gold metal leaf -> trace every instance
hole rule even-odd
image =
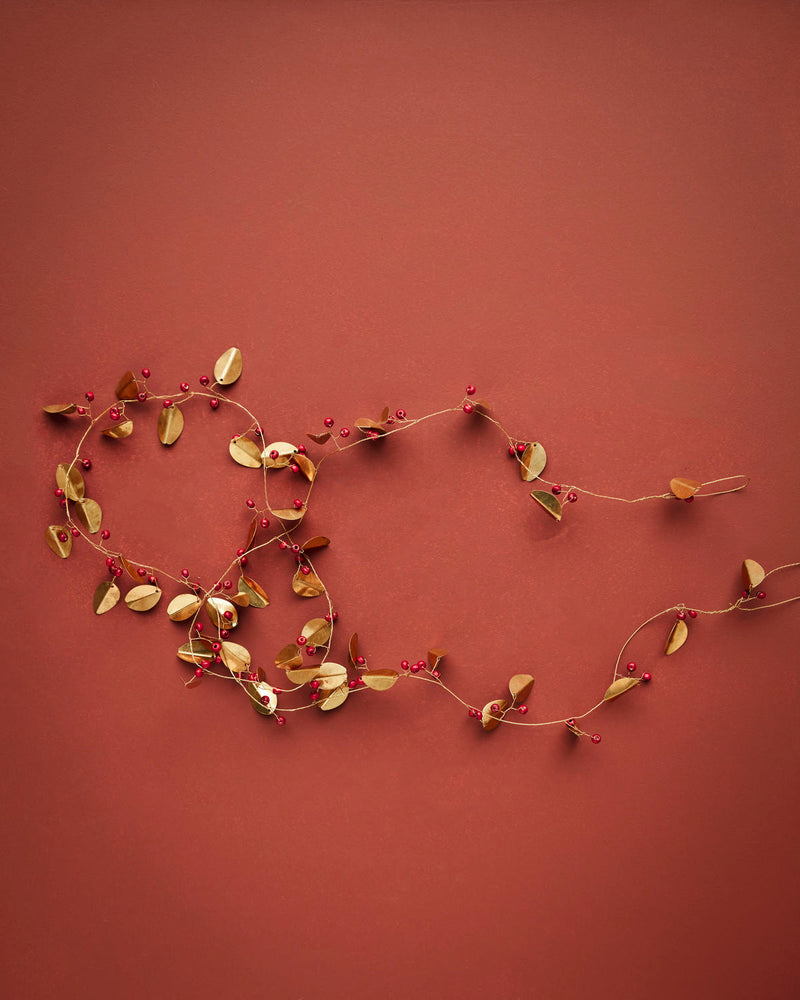
[[[319,667],[316,665],[308,667],[291,669],[287,670],[286,675],[289,681],[295,684],[305,684],[315,679],[319,671]]]
[[[305,477],[309,482],[313,482],[316,474],[316,469],[313,462],[305,455],[297,453],[293,456],[293,460],[298,466]]]
[[[331,436],[330,432],[325,432],[317,434],[308,432],[307,437],[313,441],[318,444],[322,444],[328,441]]]
[[[194,616],[197,611],[202,607],[202,600],[192,593],[184,593],[177,596],[170,602],[167,608],[167,614],[172,621],[184,621]]]
[[[349,639],[348,646],[348,654],[350,663],[353,667],[357,666],[356,661],[359,655],[358,648],[358,633],[352,633]]]
[[[330,543],[330,539],[325,536],[318,535],[311,538],[304,543],[301,547],[305,550],[328,546]]]
[[[65,463],[61,463],[57,468],[56,473],[56,483],[59,488],[63,489],[66,496],[69,500],[78,500],[85,495],[85,484],[82,476],[78,470],[74,465],[70,466]]]
[[[220,654],[223,662],[232,673],[241,673],[249,670],[251,662],[251,656],[249,651],[243,646],[237,643],[226,640],[222,642],[222,646]]]
[[[70,414],[76,411],[77,405],[74,403],[60,403],[58,404],[51,404],[43,407],[43,412],[50,414]]]
[[[377,422],[367,418],[360,418],[355,421],[356,428],[366,435],[373,437],[380,437],[386,434],[386,430],[382,423]]]
[[[345,685],[332,691],[325,697],[316,703],[321,711],[330,711],[339,707],[346,701],[349,694],[349,688]]]
[[[260,585],[252,579],[244,575],[239,578],[238,587],[239,592],[247,596],[249,600],[249,606],[256,608],[262,608],[268,606],[270,602],[266,593]]]
[[[192,638],[190,641],[180,646],[177,652],[177,656],[182,660],[196,665],[203,664],[207,664],[213,653],[210,648],[210,642],[197,638]]]
[[[276,441],[268,444],[263,448],[262,457],[266,460],[273,451],[278,453],[278,458],[292,458],[297,451],[297,447],[291,443],[283,441]]]
[[[540,504],[555,520],[560,521],[562,516],[562,506],[556,496],[549,492],[539,490],[535,490],[531,492],[530,496]]]
[[[100,583],[96,589],[93,598],[93,607],[96,614],[99,615],[103,614],[115,607],[120,599],[121,593],[116,583],[112,580],[107,580]]]
[[[664,651],[666,655],[670,655],[679,649],[686,641],[688,637],[688,628],[685,620],[677,620],[673,625],[666,642]]]
[[[129,437],[133,430],[133,421],[130,419],[126,419],[103,430],[102,434],[107,437],[113,439],[123,439]]]
[[[546,455],[545,450],[541,444],[537,442],[533,442],[528,444],[523,455],[520,467],[520,473],[523,481],[529,482],[534,480],[540,476],[546,465]]]
[[[345,666],[329,661],[327,661],[319,665],[317,677],[320,681],[320,691],[326,691],[333,690],[347,683],[347,671]]]
[[[284,522],[300,522],[308,510],[304,504],[300,509],[294,508],[276,509],[271,511],[272,514]]]
[[[431,668],[436,668],[440,660],[446,656],[448,651],[444,649],[432,649],[428,651],[428,661]]]
[[[390,408],[386,405],[380,414],[379,421],[382,424],[386,422],[389,416],[390,412]]]
[[[49,525],[45,531],[45,539],[47,544],[54,553],[62,558],[67,558],[71,552],[73,539],[69,528],[57,525]],[[65,536],[63,541],[60,540],[59,535]]]
[[[236,606],[230,601],[221,597],[211,597],[206,600],[205,607],[207,613],[212,624],[219,629],[228,629],[236,627],[238,623],[238,612]],[[226,613],[231,616],[226,618]]]
[[[83,498],[76,503],[76,511],[78,518],[90,533],[95,533],[100,530],[102,519],[102,511],[99,504],[94,500],[87,498]]]
[[[238,607],[241,608],[245,608],[250,606],[250,600],[249,595],[241,591],[237,591],[237,594],[228,594],[228,599]]]
[[[614,700],[642,682],[639,678],[627,677],[622,677],[612,683],[606,691],[602,699],[607,702]]]
[[[472,403],[474,410],[489,415],[491,414],[491,404],[487,401],[483,399],[474,399]]]
[[[248,532],[248,536],[244,546],[245,551],[249,550],[253,543],[258,529],[259,521],[258,516],[254,516],[251,522]]]
[[[675,477],[670,482],[670,489],[673,494],[680,499],[687,499],[693,496],[701,487],[701,483],[685,477]]]
[[[326,644],[331,636],[332,628],[331,624],[324,619],[318,617],[310,620],[304,625],[301,633],[309,645],[318,646]]]
[[[511,677],[509,684],[509,689],[513,702],[517,704],[523,703],[529,696],[534,684],[534,679],[531,675],[525,674],[518,674]]]
[[[766,572],[761,564],[751,559],[745,559],[742,564],[742,581],[744,588],[751,590],[760,585],[766,577]]]
[[[259,468],[262,463],[261,450],[254,440],[246,436],[241,436],[231,439],[229,446],[229,451],[232,458],[239,464],[245,467],[252,468]]]
[[[394,686],[399,676],[398,672],[390,669],[381,669],[377,670],[370,670],[362,672],[360,676],[366,686],[374,690],[381,691],[387,690]]]
[[[484,730],[490,731],[498,727],[508,707],[508,702],[502,699],[494,699],[485,705],[482,711],[481,720]],[[492,707],[497,706],[496,712]]]
[[[158,418],[158,435],[161,443],[168,446],[174,444],[180,436],[184,427],[184,420],[183,413],[176,404],[168,408],[162,408]]]
[[[303,574],[299,566],[292,580],[292,588],[300,597],[311,598],[317,597],[325,593],[325,586],[317,575],[312,571],[307,574]]]
[[[133,587],[125,596],[125,602],[130,609],[137,612],[142,612],[150,610],[158,604],[162,595],[162,591],[159,587],[148,584]]]
[[[218,359],[214,367],[214,377],[217,383],[221,385],[229,385],[235,383],[241,375],[243,365],[241,351],[237,348],[233,347],[224,352]]]
[[[140,576],[137,571],[137,567],[126,558],[120,554],[119,559],[123,567],[131,578],[135,581],[139,582]]]
[[[120,380],[115,391],[118,399],[123,400],[132,400],[136,399],[139,391],[137,381],[132,371],[127,371]]]
[[[283,669],[288,669],[301,666],[303,662],[298,646],[294,643],[290,643],[283,647],[276,656],[275,661],[275,665]]]

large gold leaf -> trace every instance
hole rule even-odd
[[[202,607],[202,600],[194,594],[188,593],[176,595],[167,607],[167,614],[172,621],[184,621],[194,616],[197,611]]]
[[[262,608],[268,606],[270,602],[266,593],[258,583],[249,577],[242,575],[239,580],[238,585],[239,592],[247,597],[249,601],[249,606],[256,608]]]
[[[626,677],[622,677],[613,682],[608,688],[603,696],[603,700],[607,702],[614,700],[634,687],[641,683],[640,678]]]
[[[345,685],[329,692],[328,694],[317,703],[318,707],[323,711],[330,711],[339,707],[346,701],[349,694],[349,688]]]
[[[320,646],[327,643],[330,637],[332,630],[332,625],[323,618],[318,617],[312,619],[305,623],[301,633],[309,645]]]
[[[701,483],[685,477],[675,477],[670,482],[670,489],[674,496],[680,499],[687,499],[695,495],[701,487]]]
[[[209,643],[204,639],[194,638],[178,648],[177,655],[183,661],[195,664],[207,664],[209,660],[213,655]]]
[[[51,404],[43,407],[43,412],[54,415],[59,414],[70,414],[76,411],[77,405],[74,403],[59,403],[57,404]]]
[[[168,446],[174,444],[180,436],[184,427],[184,420],[183,413],[176,404],[168,408],[162,408],[158,418],[158,435],[161,443]]]
[[[230,601],[221,597],[209,597],[205,604],[205,608],[210,620],[215,627],[219,629],[229,629],[238,626],[238,612],[236,606]]]
[[[294,643],[290,643],[283,647],[276,656],[275,661],[275,665],[283,669],[288,669],[301,666],[303,661],[298,646]]]
[[[326,662],[319,665],[317,677],[320,681],[320,690],[325,691],[333,690],[341,685],[346,685],[347,681],[347,671],[345,666],[327,660]]]
[[[226,640],[222,642],[222,646],[220,654],[223,662],[232,673],[239,673],[248,671],[251,663],[251,656],[247,648],[237,643]]]
[[[320,668],[316,665],[308,667],[291,669],[286,672],[287,679],[295,684],[304,684],[310,682],[317,676]]]
[[[252,468],[258,468],[262,465],[261,450],[255,441],[245,436],[239,436],[231,439],[229,446],[229,451],[232,458],[239,464],[245,467]]]
[[[120,600],[121,594],[119,588],[113,580],[108,580],[100,583],[96,589],[93,598],[93,607],[96,614],[99,615],[103,614],[115,607]]]
[[[556,496],[549,492],[539,490],[535,490],[531,492],[530,496],[540,504],[555,520],[560,521],[562,516],[562,506]]]
[[[120,380],[115,391],[118,399],[123,400],[132,400],[136,399],[139,391],[137,381],[132,371],[127,371]]]
[[[666,642],[664,651],[666,655],[670,655],[679,649],[686,641],[688,637],[688,628],[685,620],[677,620],[673,625]]]
[[[482,711],[481,720],[484,730],[490,731],[496,728],[500,723],[508,706],[508,702],[502,699],[495,699],[485,705]],[[492,706],[497,706],[496,710]]]
[[[229,385],[235,383],[241,375],[243,365],[241,351],[237,348],[233,347],[224,352],[218,359],[214,367],[214,377],[217,383],[221,385]]]
[[[524,702],[530,694],[534,684],[534,679],[531,675],[525,674],[518,674],[511,677],[509,684],[509,689],[513,702],[519,704]]]
[[[76,510],[77,516],[87,530],[91,533],[95,533],[99,531],[102,523],[102,511],[99,504],[94,500],[87,498],[83,498],[76,503]]]
[[[47,544],[54,553],[62,558],[67,558],[71,552],[73,540],[69,528],[57,525],[49,525],[45,531],[45,539]],[[64,540],[62,542],[60,536],[63,536]]]
[[[307,574],[303,574],[299,566],[292,580],[292,589],[300,596],[307,598],[312,598],[317,597],[325,593],[325,586],[317,575],[312,571]]]
[[[381,691],[387,690],[394,686],[399,676],[398,672],[390,669],[380,669],[376,670],[369,670],[362,672],[360,676],[366,686],[374,690]]]
[[[107,437],[113,439],[124,439],[130,436],[133,430],[133,421],[130,419],[126,419],[103,430],[102,434]]]
[[[542,445],[536,441],[528,444],[523,455],[520,467],[520,473],[523,480],[527,482],[532,481],[539,477],[546,464],[546,454]]]
[[[63,489],[66,496],[69,500],[77,500],[81,498],[85,495],[85,484],[82,476],[78,470],[74,465],[70,466],[65,463],[61,463],[57,468],[56,473],[56,483],[59,488]]]
[[[125,595],[125,602],[130,609],[137,612],[142,612],[150,610],[158,604],[162,595],[161,589],[155,585],[145,584],[133,588]]]
[[[757,561],[750,559],[745,559],[742,564],[742,581],[744,588],[751,590],[760,585],[766,577],[766,573],[763,567]]]

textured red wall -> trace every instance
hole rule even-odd
[[[455,702],[419,683],[271,726],[221,682],[185,691],[186,668],[173,654],[184,633],[162,613],[93,615],[90,597],[105,568],[85,546],[61,563],[42,544],[43,527],[57,517],[50,478],[75,438],[40,413],[41,404],[93,389],[106,404],[122,371],[148,364],[163,391],[197,379],[229,345],[243,349],[245,373],[232,394],[255,410],[273,437],[298,441],[330,412],[342,424],[392,405],[415,415],[455,404],[472,381],[513,433],[545,443],[552,477],[623,497],[662,491],[671,476],[753,475],[745,493],[694,504],[615,504],[583,497],[558,529],[534,508],[495,434],[454,414],[391,441],[381,454],[341,457],[320,476],[311,526],[334,539],[320,559],[345,631],[357,630],[374,667],[448,647],[447,679],[470,702],[492,698],[518,670],[536,675],[531,720],[583,711],[602,695],[621,642],[643,618],[678,601],[711,609],[734,599],[742,557],[773,565],[798,559],[798,8],[780,2],[6,3],[2,8],[4,357],[6,594],[3,717],[4,994],[17,998],[263,997],[672,997],[789,998],[800,991],[796,961],[799,606],[698,621],[684,650],[665,660],[662,628],[643,633],[634,650],[655,680],[591,717],[599,747],[558,730],[480,732]],[[94,443],[91,481],[117,545],[140,558],[212,579],[242,539],[252,478],[226,455],[232,418],[197,405],[176,447],[163,450],[145,419],[125,444]],[[252,568],[274,598],[246,627],[249,645],[266,663],[317,608],[289,593],[287,576],[266,560]],[[798,574],[771,589],[775,597],[800,591]]]

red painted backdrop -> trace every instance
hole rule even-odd
[[[272,437],[298,441],[331,413],[339,425],[401,405],[413,416],[455,404],[473,381],[514,435],[546,444],[551,478],[626,497],[662,491],[671,476],[753,475],[746,493],[693,504],[619,504],[583,497],[558,528],[535,508],[494,431],[454,414],[325,466],[308,526],[334,539],[319,561],[346,632],[358,631],[371,666],[394,666],[436,644],[450,649],[445,676],[467,700],[484,703],[518,670],[537,676],[529,720],[556,719],[592,706],[606,687],[620,643],[642,619],[678,601],[713,610],[735,598],[745,555],[772,566],[800,558],[797,518],[798,10],[782,2],[197,3],[6,3],[3,8],[3,210],[6,590],[3,737],[4,981],[11,997],[455,997],[796,997],[798,604],[758,614],[699,619],[681,652],[665,660],[662,625],[639,636],[631,651],[655,680],[591,717],[600,746],[553,729],[483,733],[436,688],[408,683],[327,714],[304,712],[279,731],[221,681],[185,691],[186,667],[173,654],[184,633],[162,613],[93,615],[90,598],[105,569],[85,545],[61,563],[42,544],[43,526],[57,519],[51,473],[72,450],[75,432],[41,415],[41,404],[93,390],[106,405],[123,370],[148,365],[161,392],[198,378],[229,345],[241,347],[246,368],[232,394],[256,412]],[[117,546],[135,557],[212,580],[242,540],[254,478],[226,455],[233,417],[191,405],[184,437],[169,452],[156,442],[153,411],[126,443],[92,442],[90,482]],[[256,558],[252,568],[274,600],[247,623],[247,642],[266,664],[319,604],[293,596],[285,565]],[[798,592],[797,576],[769,587],[776,598]]]

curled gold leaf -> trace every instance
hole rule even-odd
[[[509,690],[511,695],[512,701],[517,704],[523,703],[529,696],[534,684],[534,679],[531,675],[525,674],[516,674],[509,680]]]
[[[221,597],[209,597],[205,603],[205,608],[210,620],[215,627],[219,629],[228,629],[236,627],[238,623],[238,612],[236,606],[230,601]]]
[[[75,465],[70,466],[65,463],[61,463],[57,468],[56,473],[56,483],[58,487],[64,490],[65,495],[68,499],[73,501],[81,499],[85,494],[85,484],[82,476]]]
[[[205,640],[197,638],[193,638],[188,642],[178,648],[177,655],[181,660],[197,665],[206,664],[208,663],[213,654],[210,648],[210,643]]]
[[[390,669],[380,669],[376,670],[370,670],[362,672],[360,676],[366,686],[374,690],[383,691],[390,689],[397,681],[399,676],[398,672]]]
[[[355,421],[355,426],[364,434],[373,438],[378,438],[386,435],[386,428],[380,423],[368,418],[360,418]]]
[[[57,525],[49,525],[45,531],[45,539],[47,544],[54,553],[62,558],[67,558],[71,552],[73,540],[69,528]],[[64,536],[63,542],[60,536]]]
[[[685,500],[695,495],[700,488],[702,484],[694,480],[684,477],[676,477],[671,480],[669,485],[671,491],[677,498]]]
[[[324,619],[318,617],[310,620],[304,624],[301,634],[307,640],[307,644],[317,647],[326,644],[331,636],[332,628],[331,624]]]
[[[169,604],[167,608],[167,613],[170,619],[177,622],[186,620],[194,616],[197,611],[202,607],[202,600],[192,593],[184,593],[176,596]]]
[[[120,554],[119,558],[122,565],[129,577],[138,582],[140,578],[140,576],[137,571],[137,567],[126,558]]]
[[[330,543],[330,539],[325,536],[317,535],[306,541],[301,547],[305,550],[328,546]]]
[[[292,588],[300,597],[311,598],[317,597],[325,593],[325,586],[312,569],[308,574],[303,574],[299,566],[292,579]]]
[[[548,512],[556,521],[560,521],[562,516],[562,506],[556,496],[548,492],[539,490],[535,490],[531,492],[530,496]]]
[[[356,667],[357,665],[356,661],[359,655],[358,648],[358,633],[352,633],[349,639],[348,646],[348,655],[351,666]]]
[[[238,607],[243,608],[250,606],[250,599],[248,594],[240,590],[234,594],[228,593],[228,599]]]
[[[318,707],[323,711],[330,711],[339,707],[346,701],[349,694],[349,688],[345,685],[331,691],[317,702]]]
[[[318,444],[322,444],[328,441],[331,436],[330,432],[316,433],[311,433],[307,433],[307,437],[313,441]]]
[[[256,535],[259,523],[259,519],[258,516],[254,516],[251,522],[248,532],[248,537],[243,547],[247,552],[252,545]]]
[[[115,393],[118,399],[123,400],[132,400],[136,399],[139,391],[137,381],[132,371],[128,370],[121,378],[116,388]]]
[[[608,688],[603,696],[603,700],[607,702],[612,701],[641,683],[640,678],[628,677],[622,677],[613,682]]]
[[[90,533],[97,533],[100,529],[102,521],[102,511],[99,504],[95,500],[83,497],[76,504],[76,511],[78,518]]]
[[[159,414],[158,421],[158,436],[162,444],[169,446],[175,443],[182,433],[184,426],[184,419],[182,411],[177,405],[173,404],[173,406],[166,408],[162,408]]]
[[[78,406],[74,403],[60,403],[56,404],[51,404],[43,407],[43,412],[54,415],[62,414],[64,415],[74,413]]]
[[[243,365],[241,351],[237,348],[233,347],[224,352],[218,359],[214,367],[214,377],[217,383],[221,385],[230,385],[237,381],[241,375]]]
[[[435,669],[441,659],[445,657],[448,651],[444,649],[432,649],[428,651],[428,661],[431,668]]]
[[[540,476],[546,465],[546,455],[544,447],[539,442],[533,442],[528,444],[523,455],[520,467],[520,473],[523,481],[529,482],[534,480]]]
[[[481,718],[482,725],[485,731],[490,731],[498,727],[508,707],[508,702],[502,699],[494,699],[485,705],[482,711]],[[497,706],[495,710],[492,706]]]
[[[130,609],[137,612],[144,612],[150,610],[158,604],[162,595],[162,591],[159,587],[148,584],[133,587],[125,596],[125,602]]]
[[[115,607],[119,601],[121,596],[121,592],[116,584],[113,580],[107,580],[100,583],[96,589],[93,598],[93,607],[96,614],[99,615],[103,614]]]
[[[283,647],[276,656],[275,661],[275,665],[283,669],[288,669],[301,666],[303,661],[299,648],[296,643],[290,643]]]
[[[298,466],[305,477],[309,482],[313,482],[316,474],[316,469],[313,462],[305,455],[297,453],[293,456],[293,460]]]
[[[664,651],[666,655],[670,655],[679,649],[686,641],[688,637],[688,628],[685,620],[676,620],[669,634],[666,642]]]
[[[761,564],[751,559],[745,559],[742,564],[742,582],[745,589],[751,590],[760,585],[766,577],[766,572]]]
[[[270,602],[266,593],[258,583],[249,577],[242,575],[239,580],[238,585],[239,592],[247,596],[249,602],[249,606],[256,608],[262,608],[268,606]]]
[[[133,430],[133,421],[129,418],[103,430],[102,434],[107,437],[113,439],[123,439],[129,437]]]
[[[241,673],[249,670],[251,662],[251,656],[249,650],[240,644],[226,640],[221,643],[222,647],[220,653],[222,661],[232,673]]]
[[[379,421],[381,424],[385,423],[388,419],[390,412],[390,408],[386,405],[381,412],[379,417]]]
[[[347,671],[345,666],[331,661],[327,661],[319,665],[317,676],[320,682],[320,691],[326,691],[333,690],[347,683]]]
[[[229,451],[232,458],[239,464],[245,467],[252,468],[259,468],[262,463],[261,449],[255,441],[246,436],[238,436],[231,439],[229,446]]]

